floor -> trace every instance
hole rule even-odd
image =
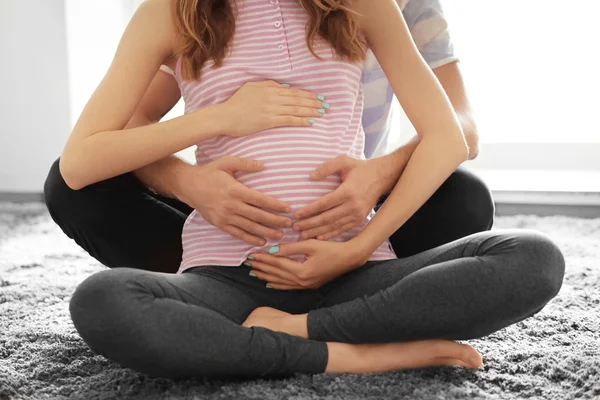
[[[79,338],[71,323],[68,312],[68,301],[76,286],[89,275],[104,268],[61,233],[51,220],[41,204],[0,204],[0,399],[346,399],[553,399],[600,399],[600,219],[521,216],[497,218],[496,228],[533,228],[553,236],[567,258],[567,270],[562,291],[540,314],[483,339],[468,341],[484,355],[485,368],[475,371],[458,368],[440,368],[368,375],[317,375],[270,381],[220,381],[201,379],[178,381],[150,378],[123,368],[91,352]]]

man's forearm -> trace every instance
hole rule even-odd
[[[473,160],[478,156],[479,152],[479,138],[476,124],[475,123],[475,119],[473,113],[470,109],[460,111],[456,110],[458,119],[459,121],[465,137],[465,139],[469,148],[469,153],[468,160]]]
[[[476,158],[479,152],[479,138],[474,115],[466,90],[465,85],[458,62],[455,62],[433,69],[434,74],[435,74],[447,95],[456,113],[466,141],[469,148],[469,160]]]
[[[393,152],[387,155],[382,157],[382,163],[380,171],[380,174],[385,175],[386,186],[383,190],[383,194],[388,194],[392,191],[399,179],[419,142],[419,137],[415,135],[410,141],[401,146]]]
[[[181,197],[183,186],[181,183],[183,181],[182,176],[192,168],[194,167],[176,156],[170,156],[133,171],[134,175],[147,187],[165,196],[177,199],[183,201]]]

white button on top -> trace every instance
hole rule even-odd
[[[284,45],[282,44],[281,43],[278,47],[278,50],[283,50],[284,49]]]
[[[277,4],[277,0],[270,0],[270,4],[275,5]]]
[[[275,27],[278,28],[281,26],[281,22],[280,21],[276,21],[274,24]]]

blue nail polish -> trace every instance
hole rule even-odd
[[[316,121],[314,119],[310,119],[309,118],[308,123],[312,125],[315,124]]]
[[[318,109],[318,112],[321,114],[325,114],[325,109]]]
[[[267,285],[266,284],[266,288],[271,289],[273,289],[271,286]]]
[[[281,86],[290,87],[291,87],[291,85],[287,83],[281,83]]]
[[[247,259],[252,261],[256,259],[255,258],[251,256],[248,256]]]
[[[317,95],[317,99],[320,101],[324,101],[325,99],[325,97],[321,95]]]
[[[323,108],[325,109],[329,109],[330,107],[331,106],[327,103],[323,102],[322,105]]]
[[[250,277],[257,278],[257,275],[255,273],[251,272],[249,274]]]
[[[251,264],[247,262],[245,262],[241,265],[248,267],[251,267]]]
[[[269,254],[273,255],[279,253],[280,249],[281,248],[277,245],[273,246],[269,249]]]

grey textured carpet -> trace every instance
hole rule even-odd
[[[567,271],[562,292],[543,311],[534,317],[481,340],[469,341],[484,355],[485,367],[477,371],[454,368],[415,370],[372,375],[320,375],[273,381],[230,382],[199,379],[178,382],[150,378],[122,368],[91,352],[79,338],[71,323],[68,312],[68,301],[77,284],[89,275],[104,268],[63,235],[50,219],[41,205],[20,205],[0,204],[0,399],[112,399],[119,398],[142,399],[459,399],[600,399],[600,220],[582,220],[557,217],[548,218],[522,217],[498,218],[496,228],[511,227],[535,228],[550,234],[560,245],[567,257]]]

